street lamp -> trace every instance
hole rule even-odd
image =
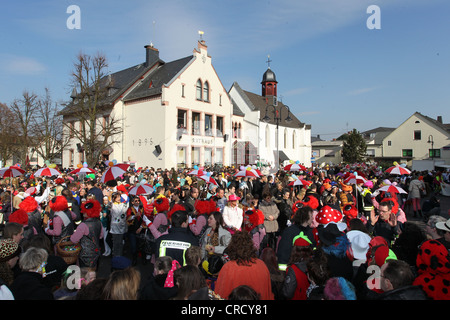
[[[288,106],[286,105],[278,105],[280,104],[276,105],[278,106],[272,105],[274,112],[274,120],[276,124],[276,140],[277,156],[275,160],[275,164],[276,170],[279,170],[279,124],[281,121],[281,107],[283,106],[287,108],[288,112],[288,114],[284,121],[288,122],[288,123],[292,121],[292,119],[290,116],[290,110]],[[268,115],[268,109],[269,105],[267,105],[265,115],[262,121],[266,123],[270,123],[271,119]]]
[[[427,143],[431,143],[431,157],[433,161],[434,159],[434,140],[432,135],[429,135]]]

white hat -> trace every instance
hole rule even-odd
[[[436,223],[436,228],[444,231],[450,232],[450,219],[448,219],[448,220],[444,222],[440,222]]]
[[[349,240],[351,244],[352,249],[354,258],[359,260],[360,259],[366,259],[366,255],[369,248],[369,244],[371,240],[371,238],[368,234],[358,230],[352,230],[348,232],[347,233],[347,237]]]

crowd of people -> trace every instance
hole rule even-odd
[[[75,175],[64,169],[58,177],[35,177],[31,168],[22,176],[0,180],[1,231],[0,248],[0,299],[11,300],[246,300],[450,300],[450,220],[442,216],[438,193],[439,183],[449,183],[448,172],[414,172],[402,175],[387,174],[380,167],[363,165],[338,165],[293,172],[281,170],[272,173],[266,168],[244,167],[200,168],[212,182],[201,179],[194,168],[176,169],[132,168],[115,179],[99,183],[105,168],[96,167],[97,175]],[[102,256],[110,256],[110,275],[97,276]],[[143,278],[137,266],[151,269],[149,278]],[[258,176],[235,176],[238,171],[256,172]],[[140,195],[133,192],[139,186],[152,187]],[[61,254],[61,243],[67,244],[69,253]]]

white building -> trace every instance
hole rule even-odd
[[[423,160],[427,159],[444,160],[445,164],[449,164],[450,159],[444,159],[444,151],[449,144],[450,140],[450,136],[449,125],[442,122],[442,117],[438,117],[436,120],[416,112],[384,138],[382,145],[383,151],[382,158],[389,159],[399,160],[410,165],[412,160]]]
[[[289,107],[277,100],[277,88],[278,84],[275,74],[269,67],[263,75],[261,95],[243,90],[236,81],[228,92],[234,106],[233,127],[238,129],[233,131],[233,164],[254,164],[256,160],[276,168],[278,162],[281,167],[288,160],[298,161],[307,167],[311,166],[311,125],[303,123],[291,113]]]
[[[213,66],[204,41],[199,41],[192,55],[170,62],[164,62],[159,57],[159,51],[152,46],[145,46],[146,52],[145,62],[127,69],[114,73],[109,76],[114,85],[108,98],[110,106],[107,113],[101,115],[105,120],[111,115],[122,120],[122,133],[111,148],[102,151],[104,158],[121,162],[132,163],[139,167],[170,168],[180,166],[207,165],[212,164],[231,165],[231,140],[226,138],[231,136],[231,122],[233,111],[233,106]],[[71,146],[63,152],[63,167],[73,167],[84,160],[82,153],[78,152],[76,147],[79,142],[74,139]],[[65,122],[76,121],[72,116],[69,109],[63,112]]]

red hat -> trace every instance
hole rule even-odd
[[[305,206],[307,206],[313,209],[314,210],[318,208],[319,206],[319,202],[317,198],[313,196],[309,196],[307,195],[304,199],[303,201],[298,200],[300,201],[295,202],[292,208],[293,213],[294,213],[299,209]]]
[[[312,243],[308,237],[302,232],[300,234],[293,238],[293,245],[296,246],[301,246],[308,247],[312,245]]]
[[[9,222],[13,222],[18,223],[25,226],[28,225],[28,215],[26,211],[22,209],[19,209],[15,211],[9,216]]]
[[[52,199],[49,203],[50,208],[55,212],[59,211],[63,211],[68,209],[68,204],[67,199],[63,196],[59,196],[52,198]]]
[[[81,205],[81,212],[86,214],[89,218],[98,218],[100,217],[101,207],[100,203],[96,200],[95,199],[91,199],[86,201]]]
[[[323,207],[322,207],[316,216],[316,221],[320,224],[327,224],[331,222],[335,222],[336,223],[341,221],[342,219],[342,213],[337,210],[327,205]]]
[[[34,197],[28,196],[19,204],[19,208],[24,210],[27,214],[29,212],[33,212],[37,209],[38,205],[38,204]]]
[[[171,216],[174,212],[179,211],[187,211],[185,207],[181,204],[175,204],[170,210],[167,215],[167,218],[170,219],[171,219]]]
[[[264,216],[261,210],[257,209],[250,209],[246,211],[245,210],[244,219],[244,227],[247,232],[249,232],[259,225],[265,224],[264,223]]]
[[[357,208],[353,205],[349,204],[344,206],[343,211],[344,215],[350,220],[356,218],[357,218],[358,212]]]
[[[168,198],[164,197],[158,197],[154,202],[154,206],[157,212],[160,213],[164,212],[169,210],[170,206],[170,204]]]

